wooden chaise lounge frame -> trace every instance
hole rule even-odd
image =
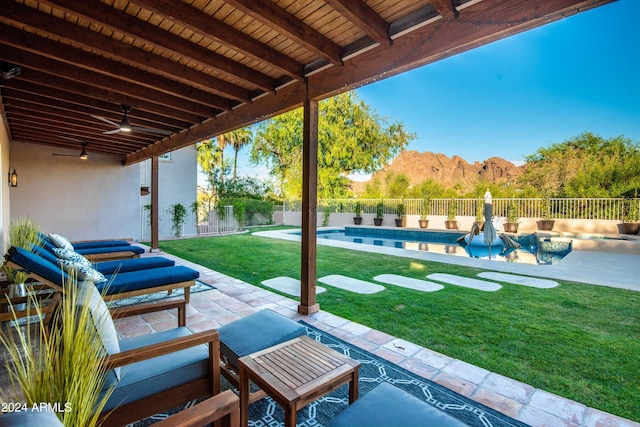
[[[190,281],[177,282],[165,285],[161,285],[148,288],[140,289],[105,295],[103,297],[105,301],[112,301],[159,292],[166,291],[171,294],[174,289],[184,288],[184,300],[186,303],[190,303],[190,294],[191,286],[195,285],[195,280],[188,280]],[[59,292],[63,291],[62,287],[40,275],[30,271],[25,271],[30,278],[54,289]],[[5,256],[6,263],[10,266],[17,270],[25,270],[23,266],[15,263]]]

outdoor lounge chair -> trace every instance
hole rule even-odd
[[[450,427],[462,427],[467,425],[458,420],[389,383],[383,382],[357,400],[332,420],[328,427],[420,427],[427,426]]]
[[[137,258],[146,251],[143,248],[138,246],[132,245],[128,242],[123,240],[109,240],[82,242],[72,243],[62,236],[51,234],[48,236],[40,233],[44,247],[51,251],[56,248],[67,248],[76,252],[86,257],[91,261],[102,261],[132,258]]]
[[[184,300],[189,303],[190,288],[199,276],[199,272],[185,266],[175,266],[151,268],[143,270],[119,272],[112,274],[105,274],[106,282],[96,283],[96,288],[101,292],[105,292],[105,299],[114,300],[163,291],[170,291],[180,288],[184,288]],[[66,274],[59,265],[55,264],[41,256],[22,248],[11,247],[5,256],[7,262],[14,268],[25,270],[31,277],[57,290],[62,291],[62,283],[66,278]]]
[[[91,298],[87,299],[91,313],[91,317],[105,349],[109,349],[105,361],[110,371],[105,386],[116,385],[102,412],[103,426],[120,426],[175,407],[201,397],[216,395],[220,394],[220,375],[219,334],[215,329],[196,333],[184,326],[185,301],[168,301],[163,304],[180,304],[178,327],[151,334],[118,341],[113,319],[159,310],[158,304],[146,304],[120,308],[109,311],[98,290],[91,285],[84,288],[91,294]]]
[[[116,273],[122,273],[149,269],[153,268],[168,267],[176,265],[174,261],[160,256],[145,257],[126,259],[108,261],[94,262],[93,267],[102,274],[109,275]],[[58,264],[58,259],[54,253],[44,247],[38,246],[33,246],[32,251],[37,254],[48,260],[54,264]]]

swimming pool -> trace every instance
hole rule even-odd
[[[318,230],[317,239],[334,240],[367,245],[390,247],[408,250],[444,254],[455,256],[490,259],[496,261],[526,264],[543,265],[554,264],[558,262],[571,251],[571,239],[554,239],[539,237],[535,234],[520,235],[513,239],[522,245],[518,250],[507,246],[489,247],[470,246],[458,243],[457,239],[466,234],[465,232],[439,231],[434,231],[411,229],[376,228],[362,227],[345,227],[341,229]]]

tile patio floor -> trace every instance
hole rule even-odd
[[[187,325],[197,331],[218,327],[265,308],[269,308],[295,320],[303,320],[342,339],[490,407],[511,417],[536,427],[640,427],[639,423],[617,417],[505,377],[358,324],[323,311],[307,316],[297,313],[298,301],[277,294],[170,255],[153,253],[175,259],[178,264],[187,265],[201,272],[200,280],[216,287],[214,290],[193,294],[187,312]],[[175,327],[174,313],[161,312],[120,320],[115,323],[122,337],[133,337]]]

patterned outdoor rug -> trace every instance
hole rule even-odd
[[[416,375],[398,366],[343,341],[302,321],[307,328],[307,334],[316,340],[360,362],[359,397],[363,396],[381,382],[388,382],[469,425],[481,427],[527,427],[524,423],[517,421],[431,381]],[[345,385],[302,409],[297,413],[297,426],[308,427],[320,427],[325,426],[348,406],[348,387]],[[249,427],[270,427],[283,426],[284,410],[269,397],[249,405]],[[133,427],[147,426],[167,417],[168,413],[158,415],[131,425]],[[228,388],[230,384],[223,382],[223,388]]]
[[[179,296],[180,297],[184,296],[184,288],[179,288],[174,290],[171,294],[165,291],[142,295],[135,297],[112,301],[108,303],[108,307],[118,307],[142,303],[157,301],[171,297]],[[191,294],[216,289],[215,286],[196,280],[195,283],[191,288]]]

